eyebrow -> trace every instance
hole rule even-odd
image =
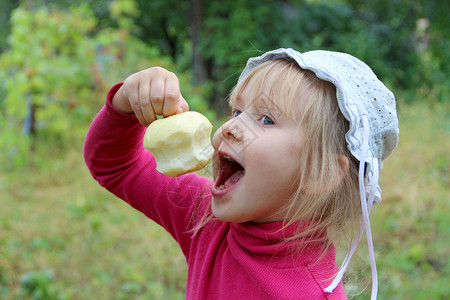
[[[260,110],[266,111],[274,116],[278,116],[283,115],[283,110],[277,105],[276,101],[272,100],[271,97],[264,93],[260,93],[256,98],[255,96],[254,102],[253,102],[257,110],[258,111],[262,111]]]
[[[235,97],[231,98],[230,99],[229,104],[233,104],[234,105],[243,101],[243,100],[240,94],[237,94]]]

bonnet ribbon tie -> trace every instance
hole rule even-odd
[[[375,259],[369,215],[371,209],[374,201],[375,192],[378,181],[379,168],[377,159],[372,159],[371,164],[372,174],[368,176],[369,182],[369,192],[367,197],[364,177],[365,173],[365,165],[367,157],[367,153],[369,146],[369,141],[370,129],[368,119],[366,115],[362,115],[363,131],[363,138],[361,152],[361,157],[359,167],[359,184],[362,214],[362,218],[360,228],[353,242],[349,251],[346,255],[342,264],[336,276],[333,281],[325,290],[325,292],[331,293],[337,286],[341,280],[356,249],[360,241],[365,229],[367,239],[369,256],[372,273],[372,290],[371,299],[374,300],[377,298],[378,284],[378,280]]]

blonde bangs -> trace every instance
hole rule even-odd
[[[249,83],[252,82],[252,88],[249,92],[251,101],[258,101],[258,105],[264,105],[266,109],[275,114],[280,113],[291,119],[295,118],[299,116],[299,103],[301,95],[300,90],[305,88],[305,81],[304,70],[300,69],[296,63],[285,59],[276,59],[278,60],[269,61],[259,65],[254,69],[243,79],[239,82],[231,92],[229,98],[229,105],[232,107]]]
[[[345,134],[348,129],[348,122],[341,113],[337,103],[335,86],[331,83],[320,79],[310,70],[301,69],[295,62],[285,59],[276,59],[259,65],[237,84],[230,94],[229,105],[233,106],[246,87],[251,83],[253,88],[245,92],[250,95],[252,101],[261,101],[272,111],[279,111],[289,118],[296,119],[308,142],[303,146],[300,156],[301,165],[306,166],[300,169],[297,178],[298,188],[285,210],[287,215],[285,221],[286,226],[297,221],[314,220],[309,228],[288,239],[293,240],[324,231],[336,231],[342,233],[352,232],[349,236],[353,235],[352,226],[346,226],[359,219],[360,213],[360,206],[358,188],[358,174],[357,163],[346,147]],[[350,165],[348,172],[343,179],[337,155],[342,155],[348,158]],[[267,91],[267,95],[260,91]],[[331,240],[327,240],[327,247]]]

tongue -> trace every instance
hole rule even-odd
[[[244,175],[244,170],[241,170],[236,172],[225,181],[224,186],[226,188],[228,188],[238,182]]]

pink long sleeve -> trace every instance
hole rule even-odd
[[[173,178],[163,175],[156,171],[156,163],[151,153],[144,149],[142,143],[145,127],[140,124],[135,116],[122,113],[116,110],[110,103],[115,92],[120,88],[121,84],[117,84],[109,91],[106,103],[93,121],[87,134],[84,146],[84,155],[86,163],[93,177],[105,188],[165,228],[180,244],[185,255],[188,250],[191,239],[191,233],[187,233],[189,224],[194,206],[192,202],[198,200],[204,189],[208,189],[209,179],[192,174]]]

